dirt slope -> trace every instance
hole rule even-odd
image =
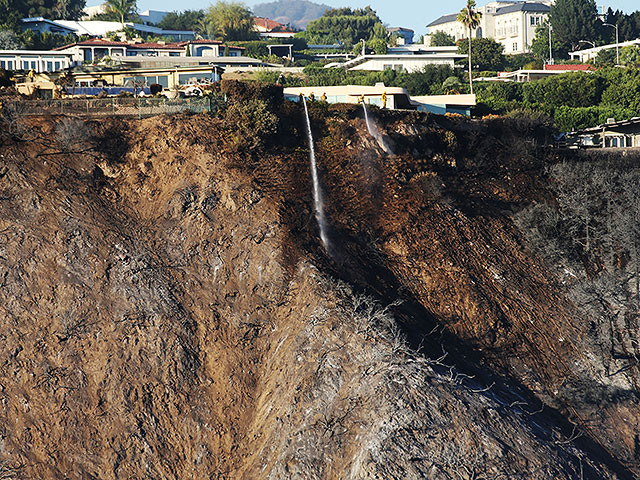
[[[0,171],[0,473],[6,478],[330,478],[563,478],[632,478],[638,405],[634,396],[604,403],[600,417],[574,428],[591,410],[558,395],[568,378],[601,381],[586,353],[573,343],[581,329],[572,322],[572,304],[553,289],[550,275],[521,242],[504,205],[541,196],[538,159],[523,154],[493,175],[480,175],[472,163],[491,142],[463,122],[408,116],[379,117],[398,157],[384,157],[355,111],[314,107],[312,112],[334,246],[331,257],[320,248],[311,207],[306,145],[298,107],[280,107],[278,134],[246,148],[225,122],[205,116],[158,117],[140,121],[87,122],[39,120],[17,139],[4,135]],[[85,129],[93,133],[89,143],[67,132]]]

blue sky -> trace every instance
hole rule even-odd
[[[458,11],[466,4],[466,0],[451,0],[447,1],[427,0],[314,0],[318,3],[322,3],[335,7],[341,7],[348,6],[354,8],[358,8],[370,5],[378,14],[383,21],[390,26],[399,26],[413,29],[418,37],[426,32],[426,25],[441,15]],[[201,0],[182,0],[178,3],[173,0],[138,0],[138,9],[142,11],[149,9],[169,11],[191,9],[203,9],[216,2]],[[640,9],[639,0],[610,0],[606,2],[599,2],[598,5],[604,5],[605,9],[609,7],[622,10],[628,13]],[[258,3],[263,3],[267,0],[244,1],[249,8]],[[87,6],[98,5],[105,0],[87,0]],[[478,0],[477,5],[483,5],[489,1]]]

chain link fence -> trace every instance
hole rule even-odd
[[[22,100],[18,102],[4,102],[4,109],[18,112],[23,116],[60,115],[69,115],[91,117],[110,117],[115,116],[141,118],[157,115],[177,113],[186,111],[196,113],[210,112],[215,114],[224,104],[224,98],[220,95],[210,97],[168,99],[164,98],[107,98],[32,100]]]

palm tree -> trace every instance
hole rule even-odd
[[[459,13],[457,17],[457,21],[462,23],[468,30],[468,40],[469,44],[468,51],[468,69],[470,89],[470,93],[473,94],[473,89],[471,68],[472,68],[471,52],[472,30],[477,28],[480,23],[481,13],[475,10],[476,5],[475,0],[467,0],[467,4]]]
[[[107,4],[108,9],[114,12],[119,15],[121,22],[123,31],[125,28],[125,18],[130,15],[135,13],[137,9],[136,0],[107,0],[106,4]]]

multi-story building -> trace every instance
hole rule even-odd
[[[508,0],[494,0],[484,6],[479,7],[477,11],[481,13],[480,26],[471,32],[474,38],[490,38],[504,45],[504,54],[515,54],[528,53],[535,35],[535,28],[547,19],[550,11],[552,0],[534,0],[521,2]],[[431,34],[442,31],[452,36],[456,41],[468,37],[468,33],[463,24],[457,21],[457,13],[443,16],[427,25]]]

